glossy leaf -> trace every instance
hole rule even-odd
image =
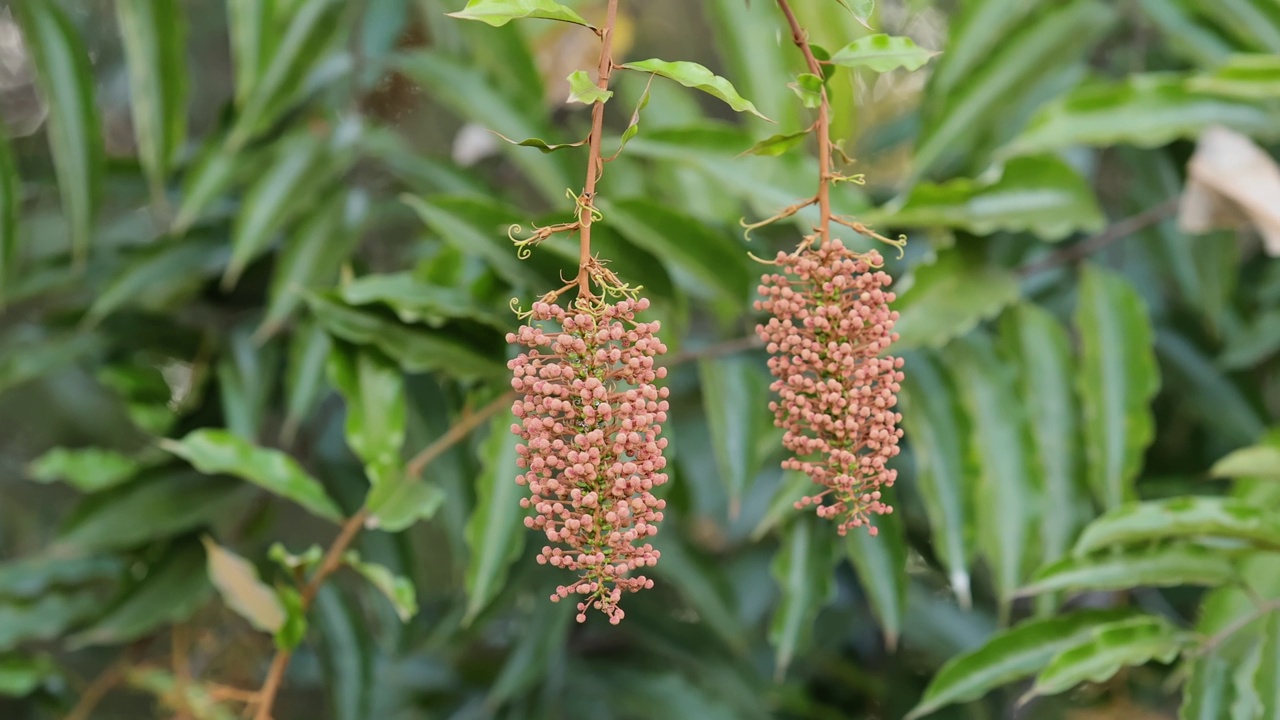
[[[206,551],[208,576],[228,607],[247,620],[254,627],[262,632],[275,633],[284,625],[286,618],[285,609],[275,591],[262,583],[254,566],[245,559],[222,547],[206,537],[202,539]]]
[[[518,503],[524,489],[514,481],[521,471],[518,467],[516,449],[518,438],[510,432],[511,416],[504,413],[497,416],[490,424],[489,435],[481,450],[484,470],[477,484],[477,498],[475,508],[466,526],[466,541],[471,553],[466,572],[467,603],[464,624],[470,624],[500,592],[505,583],[509,567],[521,553],[525,542],[525,533],[521,518],[525,514]]]
[[[1220,552],[1195,545],[1174,545],[1126,549],[1121,551],[1065,558],[1040,570],[1028,584],[1017,592],[1023,596],[1059,591],[1116,590],[1143,587],[1169,587],[1187,585],[1216,586],[1229,583],[1238,576],[1232,562]]]
[[[20,255],[19,223],[21,216],[21,181],[9,141],[4,130],[0,127],[0,306],[2,306],[13,281],[17,276],[17,265]]]
[[[706,16],[717,53],[728,76],[738,79],[736,85],[746,97],[750,97],[764,114],[776,119],[784,127],[797,127],[801,121],[803,112],[786,86],[793,76],[798,57],[786,45],[790,40],[784,35],[779,37],[780,19],[777,6],[766,3],[744,3],[739,0],[709,0],[701,5]],[[778,51],[761,51],[767,47]]]
[[[1149,405],[1160,386],[1160,373],[1152,350],[1153,338],[1151,326],[1143,300],[1124,278],[1094,266],[1087,266],[1082,274],[1075,323],[1080,339],[1081,355],[1077,387],[1081,400],[1087,476],[1095,497],[1105,508],[1113,508],[1134,495],[1133,484],[1141,467],[1143,454],[1154,435],[1154,419]]]
[[[1255,477],[1274,479],[1280,479],[1280,447],[1272,444],[1260,444],[1236,450],[1214,463],[1210,470],[1210,476],[1220,478]]]
[[[1280,55],[1254,54],[1233,55],[1211,73],[1192,77],[1187,84],[1189,89],[1237,99],[1254,100],[1266,100],[1280,96]]]
[[[101,127],[94,96],[94,80],[88,54],[83,41],[59,5],[52,0],[29,0],[15,5],[13,10],[35,67],[40,90],[49,108],[48,138],[64,209],[68,217],[72,252],[77,264],[83,263],[87,255],[101,194],[104,158]]]
[[[1168,663],[1178,656],[1188,640],[1183,633],[1163,619],[1152,616],[1140,616],[1131,620],[1117,622],[1095,629],[1090,640],[1078,646],[1061,651],[1037,677],[1035,684],[1022,699],[1042,695],[1051,695],[1066,691],[1084,682],[1100,682],[1110,678],[1123,667],[1142,665],[1152,661]]]
[[[185,141],[187,109],[186,21],[177,0],[122,0],[115,5],[128,64],[132,115],[139,156],[152,189],[153,202],[163,202],[167,175]]]
[[[602,90],[591,79],[587,72],[582,70],[576,70],[567,77],[570,87],[570,93],[567,102],[591,105],[597,103],[605,103],[615,94],[609,90]]]
[[[817,614],[832,592],[833,534],[823,521],[807,513],[795,519],[786,533],[772,564],[772,572],[781,590],[782,598],[774,612],[769,631],[769,639],[776,652],[775,677],[782,679],[793,659],[809,644]]]
[[[529,18],[555,20],[591,27],[583,18],[567,7],[551,0],[469,0],[466,7],[461,11],[447,14],[454,18],[477,20],[498,28],[515,19]]]
[[[227,25],[234,68],[235,101],[237,106],[242,107],[264,72],[278,39],[274,30],[274,19],[277,9],[277,0],[227,0]]]
[[[68,639],[73,646],[114,645],[130,642],[165,625],[186,620],[209,600],[212,590],[205,567],[205,557],[199,544],[191,540],[170,549],[160,561],[148,568],[146,576],[115,599],[93,624]]]
[[[699,375],[704,407],[717,467],[728,492],[731,517],[736,517],[745,491],[759,469],[757,448],[764,425],[759,410],[768,405],[766,376],[744,358],[702,360],[699,364]]]
[[[807,108],[817,108],[821,106],[822,98],[823,79],[811,73],[801,73],[788,86],[799,98],[803,106]]]
[[[384,565],[363,561],[356,551],[348,551],[343,557],[344,562],[365,578],[391,602],[401,620],[407,623],[418,611],[418,607],[414,585],[408,578],[395,574]]]
[[[1079,411],[1072,387],[1075,364],[1067,331],[1052,314],[1035,305],[1024,303],[1016,306],[1003,317],[1000,328],[1003,349],[1017,371],[1017,392],[1026,409],[1033,440],[1033,464],[1044,483],[1045,512],[1041,520],[1042,560],[1050,563],[1067,553],[1089,511],[1080,445]]]
[[[205,474],[230,474],[248,481],[273,493],[297,503],[316,516],[337,522],[342,521],[343,513],[317,480],[310,476],[293,458],[278,450],[256,447],[240,437],[222,429],[203,429],[194,431],[179,441],[162,440],[160,444],[163,449],[190,462],[196,469]]]
[[[452,319],[472,320],[506,332],[510,324],[508,319],[475,304],[471,295],[463,289],[444,286],[427,282],[412,273],[370,274],[344,283],[337,291],[347,305],[360,306],[379,304],[388,306],[403,323],[423,323],[436,328],[444,326]]]
[[[536,148],[545,154],[559,150],[568,148],[581,147],[588,143],[589,138],[585,138],[579,141],[568,143],[559,143],[553,144],[539,138],[530,138],[518,141],[496,132],[492,131],[494,135],[511,144],[524,147],[532,147]]]
[[[1265,621],[1261,643],[1260,662],[1253,680],[1261,706],[1261,717],[1270,718],[1280,712],[1280,615],[1272,611]]]
[[[1191,661],[1190,675],[1183,692],[1183,699],[1179,709],[1179,720],[1220,720],[1231,703],[1232,688],[1231,681],[1232,669],[1229,663],[1216,654],[1195,656]],[[1231,716],[1231,720],[1237,720],[1235,716]]]
[[[1003,149],[1005,154],[1034,154],[1050,152],[1074,145],[1100,145],[1131,144],[1143,147],[1157,147],[1178,139],[1193,138],[1210,125],[1220,125],[1257,137],[1275,136],[1280,113],[1264,106],[1192,88],[1186,77],[1172,74],[1132,75],[1121,83],[1096,82],[1082,86],[1040,110],[1025,131]]]
[[[906,720],[923,717],[947,705],[975,700],[994,689],[1040,672],[1059,653],[1087,641],[1095,629],[1123,620],[1133,613],[1127,610],[1084,610],[1061,616],[1030,620],[993,637],[980,648],[952,658],[942,667],[929,685],[917,706],[906,716]]]
[[[935,549],[945,570],[952,589],[962,606],[968,607],[971,599],[969,565],[972,552],[973,507],[966,491],[968,422],[956,391],[931,357],[923,354],[913,354],[904,359],[904,379],[899,397],[904,428],[915,458],[918,492],[928,518]]]
[[[332,335],[358,345],[372,345],[398,362],[406,372],[420,372],[444,369],[460,379],[496,376],[505,372],[505,366],[444,334],[403,325],[371,313],[349,307],[328,296],[308,294],[306,299],[317,319]]]
[[[803,130],[793,133],[776,134],[756,143],[743,154],[777,157],[800,145],[811,130]]]
[[[255,335],[260,339],[273,335],[304,302],[299,289],[320,290],[332,284],[360,238],[360,229],[368,212],[368,198],[359,192],[336,192],[322,199],[316,212],[305,219],[297,229],[289,234],[274,269],[269,289],[269,298],[265,315]]]
[[[59,533],[57,545],[97,550],[128,548],[156,538],[168,537],[197,528],[226,513],[243,497],[242,486],[223,478],[209,477],[189,472],[157,471],[125,485],[90,496],[81,502],[64,523]]]
[[[910,285],[899,297],[893,308],[901,314],[894,328],[900,338],[894,347],[900,350],[924,347],[940,348],[953,339],[969,332],[983,320],[997,315],[1003,308],[1017,300],[1020,294],[1017,278],[1006,269],[986,264],[969,254],[955,248],[941,251],[933,262],[916,266]]]
[[[926,64],[936,53],[921,48],[909,37],[875,34],[862,37],[846,45],[831,55],[830,62],[836,65],[853,68],[866,67],[877,72],[887,72],[900,68],[914,71]]]
[[[943,356],[968,411],[972,424],[968,451],[971,465],[978,471],[977,481],[972,484],[978,545],[992,570],[994,584],[1001,601],[1002,612],[1006,612],[1013,594],[1038,555],[1035,551],[1034,530],[1043,512],[1044,480],[1034,469],[1030,432],[1023,406],[1017,395],[1007,368],[997,357],[989,340],[984,335],[972,335],[967,339],[952,343]]]
[[[404,442],[406,413],[403,375],[399,368],[385,356],[375,350],[361,349],[340,345],[331,350],[328,365],[328,374],[331,382],[346,401],[346,436],[349,447],[367,464],[399,463],[400,452]]]
[[[716,75],[700,64],[684,61],[668,62],[656,59],[652,59],[621,64],[622,68],[651,73],[673,80],[685,86],[703,91],[723,101],[737,112],[749,112],[765,120],[772,121],[759,112],[751,102],[740,96],[729,81],[722,77]]]
[[[61,479],[85,493],[98,492],[121,484],[132,478],[141,465],[136,459],[114,451],[98,448],[71,449],[59,447],[51,450],[33,461],[29,469],[31,479],[47,484]]]
[[[1085,528],[1073,549],[1073,555],[1082,556],[1104,548],[1175,538],[1211,537],[1248,541],[1266,548],[1280,548],[1280,514],[1241,499],[1183,496],[1161,500],[1126,504],[1108,511]]]
[[[997,232],[1030,232],[1045,240],[1058,241],[1076,232],[1099,232],[1106,222],[1088,182],[1062,160],[1051,155],[1012,159],[1006,163],[997,180],[959,178],[940,184],[923,183],[914,187],[901,207],[891,211],[874,212],[863,218],[864,222],[891,225],[895,227],[940,227],[960,229],[979,235],[988,235]]]
[[[879,532],[874,537],[860,528],[846,535],[844,549],[854,568],[864,592],[884,634],[887,648],[893,652],[901,635],[907,600],[907,542],[900,511],[876,517],[873,524]],[[883,491],[888,497],[887,503],[894,507],[893,492],[887,488]]]

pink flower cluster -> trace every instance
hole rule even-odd
[[[756,307],[772,316],[756,329],[771,355],[769,366],[775,379],[770,388],[779,398],[770,404],[777,426],[785,430],[783,444],[793,455],[782,467],[806,473],[824,489],[797,502],[797,509],[814,504],[820,517],[839,519],[838,531],[842,536],[852,527],[871,526],[871,516],[893,512],[881,499],[880,487],[893,485],[897,473],[885,465],[898,451],[900,414],[893,410],[902,378],[902,358],[880,357],[898,336],[891,331],[899,314],[888,307],[896,295],[886,290],[892,280],[885,272],[873,270],[883,262],[876,250],[860,256],[836,241],[828,241],[816,246],[806,245],[794,253],[779,253],[776,260],[779,272],[763,275]]]
[[[652,587],[653,581],[632,571],[656,565],[660,553],[643,540],[655,535],[666,503],[651,492],[666,481],[664,450],[668,440],[658,437],[668,409],[668,390],[653,383],[666,375],[666,368],[655,367],[655,358],[666,352],[666,346],[655,337],[660,323],[635,322],[634,316],[650,306],[647,300],[578,304],[568,309],[549,302],[534,303],[528,323],[506,339],[527,349],[508,364],[513,373],[512,387],[522,395],[512,406],[519,423],[511,428],[523,441],[518,447],[518,465],[527,471],[515,481],[529,488],[530,496],[521,500],[522,507],[535,509],[524,523],[545,533],[548,540],[564,547],[544,546],[537,561],[581,573],[572,585],[558,587],[553,602],[573,595],[586,596],[578,604],[578,622],[584,622],[589,607],[603,611],[615,625],[625,614],[618,606],[622,592]]]

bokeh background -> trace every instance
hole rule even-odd
[[[905,439],[894,503],[878,538],[848,536],[790,507],[806,481],[783,475],[752,303],[763,257],[794,246],[815,217],[809,212],[744,236],[742,227],[813,194],[818,166],[807,143],[778,156],[743,155],[757,140],[807,127],[811,113],[788,86],[805,67],[774,4],[765,0],[624,0],[615,45],[619,59],[695,60],[723,75],[776,124],[738,113],[712,98],[656,78],[636,136],[602,177],[595,248],[625,282],[643,285],[670,349],[670,478],[655,589],[625,598],[625,623],[572,622],[572,607],[546,601],[562,576],[532,561],[542,541],[524,530],[506,413],[484,423],[420,471],[435,513],[397,532],[365,531],[353,547],[413,585],[419,611],[405,623],[385,596],[353,572],[342,571],[320,592],[276,708],[276,718],[851,718],[902,719],[947,660],[980,646],[1001,626],[1066,607],[1136,607],[1189,629],[1201,620],[1201,591],[1182,587],[1015,599],[1037,568],[1064,556],[1085,524],[1122,500],[1231,492],[1208,471],[1226,453],[1256,443],[1280,411],[1280,175],[1272,161],[1280,123],[1280,6],[1272,0],[797,0],[796,9],[812,40],[830,52],[876,31],[907,37],[936,55],[919,70],[840,69],[831,79],[835,136],[865,182],[836,188],[836,211],[910,240],[902,257],[882,246],[899,293]],[[587,106],[567,103],[569,72],[595,67],[596,36],[574,25],[530,20],[495,28],[445,17],[461,0],[182,0],[171,2],[21,0],[0,4],[0,114],[8,136],[0,176],[0,718],[64,718],[105,668],[115,681],[89,718],[238,717],[233,688],[256,689],[273,654],[272,640],[225,606],[207,575],[202,536],[250,560],[269,586],[288,578],[267,549],[327,547],[338,527],[251,482],[196,470],[158,443],[206,427],[293,458],[347,514],[362,505],[370,479],[347,437],[350,398],[325,370],[333,355],[381,362],[384,395],[357,396],[366,432],[393,443],[390,473],[505,391],[510,305],[559,287],[577,264],[573,238],[553,239],[518,261],[506,228],[568,220],[585,172],[584,149],[545,153],[494,136],[573,143],[589,130]],[[1013,707],[1025,684],[940,709],[933,718],[1175,718],[1181,697],[1179,665],[1142,664],[1105,684]],[[621,71],[605,116],[611,153],[648,85],[648,75]],[[567,2],[590,21],[603,18],[603,1]]]

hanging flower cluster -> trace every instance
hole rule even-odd
[[[511,428],[523,441],[518,447],[518,463],[526,471],[516,479],[531,493],[520,502],[537,513],[525,519],[526,526],[540,530],[554,546],[543,547],[537,561],[580,573],[578,581],[558,588],[552,601],[579,595],[577,621],[584,622],[588,608],[602,610],[615,625],[625,616],[618,606],[622,593],[652,587],[654,581],[632,572],[655,565],[660,555],[646,540],[656,534],[666,503],[651,492],[667,481],[663,453],[668,440],[659,437],[668,410],[667,389],[653,384],[667,373],[654,362],[667,348],[655,335],[660,323],[636,322],[635,314],[649,308],[648,300],[579,300],[567,309],[551,300],[534,303],[525,325],[506,339],[527,349],[509,363],[513,387],[520,395],[512,409],[519,422]]]
[[[893,485],[897,472],[885,465],[898,451],[900,414],[893,410],[902,378],[902,358],[880,357],[897,336],[891,331],[899,313],[888,308],[895,294],[886,290],[892,279],[879,269],[883,261],[878,251],[858,255],[835,240],[815,245],[807,242],[793,253],[779,253],[775,261],[779,271],[762,276],[756,308],[771,315],[757,330],[771,356],[768,364],[775,379],[770,388],[779,398],[769,404],[777,426],[785,431],[783,445],[793,454],[782,467],[803,472],[824,488],[796,503],[797,509],[815,504],[818,516],[838,520],[838,533],[866,525],[872,535],[871,516],[893,512],[882,500],[880,488]]]

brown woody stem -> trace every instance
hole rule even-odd
[[[590,288],[590,266],[591,262],[590,241],[594,198],[597,183],[602,172],[601,150],[603,127],[604,101],[597,101],[592,107],[592,128],[589,137],[589,158],[584,190],[579,209],[580,247],[577,283],[580,298],[589,300],[594,296]],[[599,58],[597,87],[602,91],[607,90],[613,65],[612,52],[613,31],[616,19],[618,0],[609,0],[605,24],[599,31],[602,45]]]
[[[830,104],[824,83],[820,83],[819,90],[821,99],[816,126],[819,166],[819,183],[817,193],[817,200],[820,212],[820,223],[817,229],[820,241],[829,241],[831,217],[830,188],[832,176],[830,168],[831,151],[830,128]],[[792,32],[793,41],[803,54],[810,72],[821,80],[824,76],[822,67],[809,45],[807,33],[800,24],[787,0],[777,0],[777,4],[785,16]]]

